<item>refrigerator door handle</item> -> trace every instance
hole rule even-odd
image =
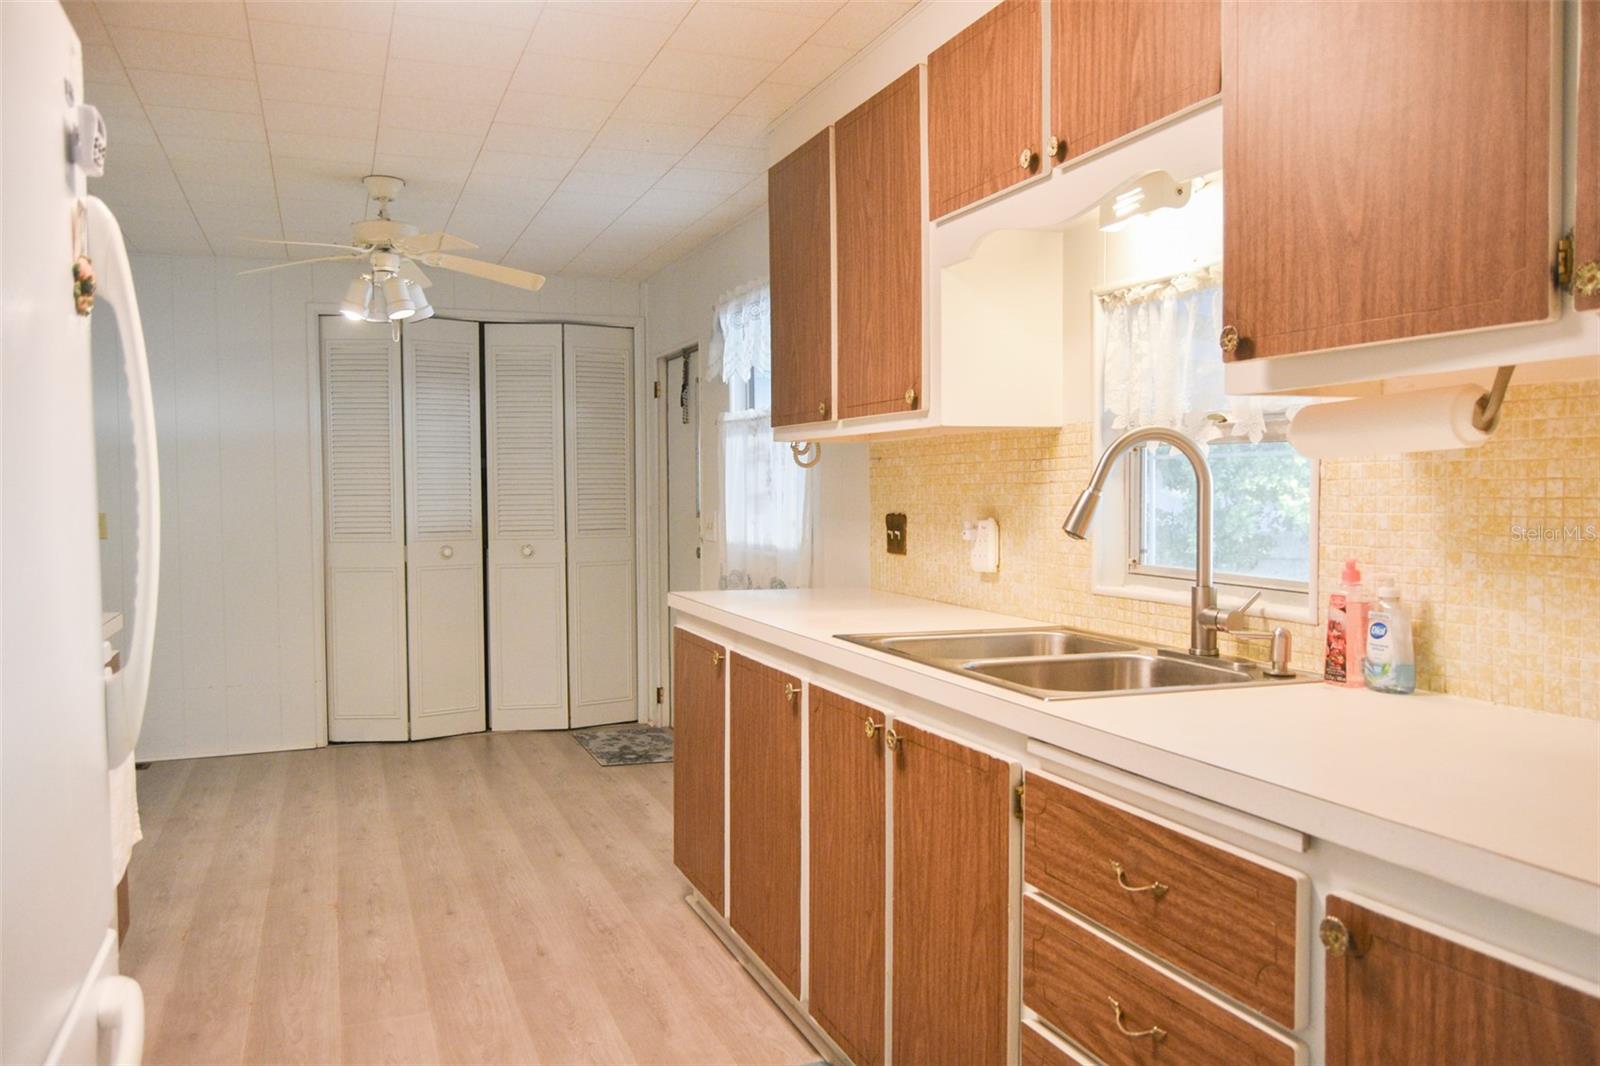
[[[96,257],[97,295],[111,305],[116,317],[130,399],[136,490],[137,535],[136,568],[132,625],[124,664],[119,671],[107,673],[106,690],[108,766],[116,767],[132,754],[141,731],[148,693],[157,614],[160,552],[160,491],[154,405],[143,330],[124,239],[113,213],[98,197],[85,197],[90,249]]]
[[[129,976],[113,975],[101,978],[97,985],[97,1018],[101,1032],[112,1034],[111,1051],[107,1066],[141,1066],[145,1032],[145,1007],[141,986]]]

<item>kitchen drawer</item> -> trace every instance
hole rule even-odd
[[[1184,985],[1065,914],[1030,896],[1024,901],[1023,956],[1023,1001],[1046,1021],[1109,1066],[1147,1066],[1158,1063],[1182,1063],[1194,1066],[1296,1066],[1300,1046]]]
[[[1020,1052],[1020,1066],[1081,1066],[1079,1060],[1065,1052],[1052,1038],[1047,1036],[1031,1022],[1024,1021],[1021,1027]]]
[[[1291,1029],[1304,1024],[1304,1001],[1298,986],[1299,936],[1308,885],[1303,876],[1257,861],[1032,772],[1026,779],[1024,879],[1042,892]]]

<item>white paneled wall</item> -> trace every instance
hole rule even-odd
[[[146,760],[315,746],[323,730],[323,663],[316,593],[322,531],[315,523],[316,336],[310,327],[310,306],[336,304],[352,274],[343,264],[293,269],[240,278],[236,272],[256,263],[198,257],[136,256],[133,267],[152,365],[162,475],[163,551],[161,602],[150,701],[138,755]],[[113,322],[97,315],[94,339],[97,421],[101,429],[101,508],[107,513],[110,536],[102,552],[106,609],[122,609],[132,599],[131,474],[125,396]],[[537,295],[437,272],[430,299],[438,309],[575,316],[639,316],[639,291],[634,283],[582,278],[555,278]]]

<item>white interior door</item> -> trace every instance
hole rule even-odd
[[[567,493],[568,613],[571,726],[578,727],[637,720],[635,564],[633,466],[632,330],[622,327],[564,326],[564,345],[567,441]]]
[[[486,726],[481,498],[479,328],[476,323],[433,319],[405,328],[401,347],[405,405],[406,556],[410,689],[410,735],[415,740],[481,730]]]
[[[484,327],[485,405],[488,483],[488,626],[490,723],[495,730],[568,728],[565,476],[562,328],[559,324],[489,324]]]
[[[386,326],[323,316],[321,323],[323,382],[326,538],[326,625],[329,737],[331,741],[404,741],[408,735],[406,559],[403,507],[400,357]]]

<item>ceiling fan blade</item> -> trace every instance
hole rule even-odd
[[[403,254],[412,255],[473,250],[479,246],[462,238],[443,232],[433,232],[407,236],[394,241],[394,247]]]
[[[421,261],[429,265],[482,278],[494,282],[537,292],[545,282],[545,276],[497,264],[441,253],[434,253],[420,257]]]
[[[258,243],[265,243],[288,246],[315,247],[341,249],[354,252],[363,252],[367,250],[362,247],[348,244],[259,238],[245,237],[240,237],[236,239]]]
[[[431,280],[411,259],[403,259],[398,273],[401,277],[423,288],[431,287]]]
[[[364,260],[368,258],[366,253],[351,255],[327,256],[296,260],[292,260],[268,266],[250,269],[238,272],[238,276],[262,273],[291,267],[307,265],[320,262]]]

